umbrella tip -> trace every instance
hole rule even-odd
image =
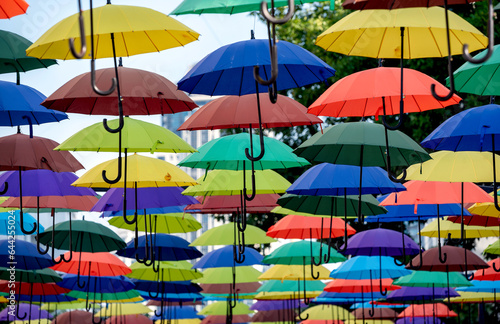
[[[255,37],[254,30],[251,30],[251,39],[255,39]]]
[[[122,57],[119,57],[119,62],[118,66],[123,67],[122,61]]]

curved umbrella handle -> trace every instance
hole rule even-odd
[[[51,247],[47,244],[45,252],[41,247],[40,244],[40,238],[39,240],[40,231],[39,233],[40,226],[36,226],[36,224],[40,222],[39,219],[39,196],[37,196],[37,223],[35,223],[35,225],[37,228],[37,233],[36,237],[37,245],[37,249],[40,254],[43,255],[47,254],[50,248]],[[54,231],[52,231],[52,244],[54,244]],[[54,228],[55,222],[53,222],[53,230]]]
[[[407,174],[406,170],[403,170],[402,177],[398,178],[392,174],[391,169],[391,162],[389,150],[388,131],[387,127],[386,129],[385,127],[385,132],[386,152],[386,167],[389,179],[394,182],[399,183],[403,183],[406,179]]]
[[[287,13],[284,17],[280,19],[276,19],[273,14],[275,13],[271,14],[268,12],[268,6],[266,1],[262,1],[260,11],[261,13],[268,23],[275,24],[283,24],[287,22],[293,17],[295,10],[294,4],[294,0],[288,0],[288,5],[289,9]],[[271,0],[271,6],[275,7],[274,6],[274,0]],[[271,9],[274,10],[274,8]]]
[[[380,293],[382,296],[386,296],[388,291],[387,287],[384,289],[382,289],[383,284],[382,279],[382,257],[381,248],[379,248],[380,252],[379,259],[379,269],[380,273],[379,280],[379,287]]]
[[[92,323],[95,324],[100,324],[102,322],[103,318],[101,317],[100,316],[98,321],[95,320],[95,315],[94,317],[95,311],[95,299],[94,302],[92,306]],[[101,303],[102,301],[102,292],[101,294]]]
[[[330,262],[331,254],[331,249],[332,251],[331,245],[332,235],[331,235],[333,224],[333,212],[332,215],[330,217],[330,226],[328,244],[327,253],[323,256],[324,258],[324,263],[328,263]],[[332,205],[333,207],[333,202]]]
[[[237,246],[235,245],[233,245],[233,258],[236,263],[240,264],[244,262],[245,260],[245,255],[243,254],[238,253]]]
[[[240,213],[238,208],[237,217],[237,222],[236,222],[238,230],[239,233],[243,233],[246,229],[247,225],[246,210],[246,203],[245,199],[240,196],[242,204],[242,212]],[[243,194],[244,196],[244,191]]]
[[[338,252],[345,252],[347,249],[348,243],[347,224],[347,200],[346,189],[344,189],[344,241],[343,248],[341,244],[337,249]],[[358,204],[358,209],[361,210],[359,203]],[[358,214],[361,215],[361,213]]]
[[[151,291],[148,291],[149,296],[153,299],[156,299],[158,296],[160,292],[160,277],[159,272],[157,272],[158,276],[158,278],[159,279],[155,280],[157,285],[156,286],[157,290],[156,288],[156,294],[153,295]]]
[[[302,313],[300,303],[300,297],[299,295],[298,302],[298,313],[297,317],[302,321],[304,321],[308,319],[309,318],[309,314],[307,313],[305,317],[302,317]],[[306,298],[305,299],[305,294],[304,297],[304,302]],[[306,306],[308,304],[307,302]],[[305,287],[304,288],[305,290]],[[300,293],[299,294],[300,296]]]
[[[108,171],[104,170],[102,172],[102,177],[105,182],[109,184],[114,184],[118,183],[122,176],[122,162],[121,151],[120,149],[118,158],[117,177],[114,179],[110,179],[106,176],[106,172]],[[124,214],[123,216],[125,221],[126,219],[126,211],[124,208]]]
[[[270,79],[266,80],[261,77],[259,73],[260,71],[260,67],[256,65],[253,69],[253,75],[255,80],[260,84],[265,86],[269,86],[275,83],[277,79],[278,75],[278,66],[277,53],[277,49],[276,45],[272,45],[270,50],[271,60],[271,75]]]
[[[74,43],[75,39],[70,37],[69,42],[69,47],[71,52],[74,57],[78,59],[82,59],[84,56],[86,52],[86,41],[84,24],[83,13],[81,5],[81,0],[78,0],[79,16],[79,25],[81,44],[81,48],[80,52],[77,52],[75,48]]]
[[[500,269],[496,267],[496,265],[494,262],[492,265],[493,270],[498,273],[499,271],[500,273]]]
[[[243,161],[243,190],[242,194],[244,198],[245,199],[241,201],[242,206],[242,210],[245,215],[246,215],[246,201],[251,201],[255,198],[256,194],[256,186],[255,171],[255,167],[254,162],[255,161],[251,160],[251,175],[252,193],[249,197],[247,194],[246,181],[246,161]],[[247,150],[249,149],[244,149]]]
[[[402,99],[401,98],[400,105],[400,110],[398,122],[396,125],[391,125],[387,122],[387,118],[385,110],[385,97],[381,97],[383,98],[383,105],[384,115],[382,115],[382,123],[386,129],[393,130],[398,130],[402,125],[406,116],[404,113],[404,103]]]
[[[32,235],[30,234],[36,233],[35,232],[37,228],[37,223],[34,223],[34,226],[32,230],[28,231],[24,228],[24,218],[22,198],[23,194],[22,193],[22,171],[21,167],[18,168],[19,182],[19,196],[20,204],[19,208],[20,216],[20,227],[22,232],[27,235]]]
[[[256,93],[257,107],[259,127],[259,135],[260,147],[261,151],[258,156],[254,157],[253,154],[253,143],[252,128],[250,123],[250,127],[249,130],[250,140],[250,150],[249,148],[245,148],[245,154],[247,158],[248,159],[253,162],[261,160],[264,156],[265,154],[264,137],[263,133],[261,113],[260,100],[260,96],[258,90],[258,81],[255,82],[256,88]],[[253,169],[254,165],[252,163],[252,171]],[[251,155],[250,153],[251,150]]]
[[[319,266],[322,264],[323,256],[323,245],[321,242],[322,239],[323,241],[323,217],[322,219],[321,226],[321,230],[320,239],[318,242],[320,243],[319,256],[319,261],[317,262],[315,261],[315,257],[313,254],[312,234],[312,230],[310,228],[311,234],[310,248],[311,256],[311,275],[312,273],[313,265]],[[319,271],[318,274],[318,278],[319,276]]]
[[[7,193],[8,189],[8,182],[4,182],[4,189],[0,191],[0,195],[5,195]]]
[[[368,311],[370,317],[373,317],[374,315],[374,305],[375,304],[371,303],[371,307]]]
[[[413,259],[410,259],[409,265],[409,269],[412,270],[418,270],[422,268],[423,264],[423,260],[421,242],[422,244],[421,231],[420,217],[419,215],[417,219],[418,225],[419,243],[419,266],[417,267],[414,266],[412,262]]]
[[[493,4],[492,0],[489,0],[488,8],[488,36],[489,42],[486,55],[483,57],[478,59],[474,59],[469,53],[468,44],[464,44],[463,51],[462,55],[465,60],[473,64],[480,64],[486,62],[492,55],[494,51],[494,31]]]
[[[69,217],[69,233],[68,235],[70,247],[69,245],[69,254],[70,252],[68,259],[65,258],[64,254],[59,255],[59,260],[55,260],[54,256],[55,250],[54,232],[53,230],[52,247],[52,260],[55,264],[59,264],[63,262],[67,262],[66,263],[70,262],[73,258],[72,237],[72,227],[71,214]],[[53,228],[55,228],[55,215],[56,214],[52,215],[53,219]]]
[[[19,312],[20,300],[20,294],[21,296],[20,292],[18,295],[18,300],[16,306],[16,317],[20,320],[22,320],[26,318],[28,314],[27,315],[27,311],[22,317]],[[21,271],[20,278],[21,279],[19,282],[19,293],[20,291],[21,293],[22,283],[23,283],[22,278],[22,273]],[[31,310],[31,307],[30,308]]]
[[[278,96],[277,85],[276,81],[268,88],[268,92],[271,103],[274,104],[277,102]]]
[[[446,263],[447,259],[447,253],[442,254],[441,251],[441,247],[440,238],[441,240],[440,231],[440,220],[439,209],[439,205],[437,205],[437,216],[438,234],[438,248],[439,260],[442,264]]]
[[[395,258],[394,257],[394,262],[397,266],[401,266],[405,265],[406,255],[405,242],[404,227],[404,223],[402,220],[400,224],[401,225],[402,241],[402,249],[403,255],[402,253],[403,261],[401,262]]]

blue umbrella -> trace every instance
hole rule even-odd
[[[177,294],[167,293],[163,294],[159,293],[158,295],[153,298],[150,296],[150,292],[143,291],[137,290],[141,297],[152,300],[167,302],[190,302],[199,301],[203,300],[203,296],[198,293],[183,293]],[[155,312],[155,316],[162,316],[162,315]],[[163,311],[163,306],[162,309]]]
[[[137,238],[137,249],[135,246],[135,240],[130,241],[124,249],[117,251],[117,255],[130,258],[135,258],[139,262],[148,265],[152,265],[154,269],[156,263],[159,268],[159,262],[154,262],[155,261],[176,261],[200,258],[203,254],[194,247],[189,246],[189,242],[179,237],[168,234],[158,233],[156,234],[141,236]]]
[[[383,304],[377,304],[373,306],[376,308],[405,308],[409,306],[410,305],[404,304],[393,304],[389,305]],[[371,303],[369,302],[365,302],[363,303],[355,303],[351,305],[350,309],[366,308],[370,308],[371,307]]]
[[[86,284],[82,289],[78,284],[78,276],[74,274],[65,274],[62,281],[57,283],[57,285],[71,290],[84,291],[94,291],[104,293],[124,292],[129,290],[134,289],[135,285],[130,279],[124,276],[89,276],[88,284]]]
[[[478,280],[474,280],[470,282],[474,285],[473,286],[463,287],[459,287],[455,289],[458,291],[479,292],[484,292],[491,293],[500,292],[500,282],[498,281]]]
[[[10,212],[4,212],[0,213],[0,235],[27,235],[21,231],[20,214],[19,210],[14,210]],[[31,224],[36,223],[36,219],[28,213],[23,213],[23,228],[30,228]],[[44,232],[44,228],[42,225],[38,224],[39,231],[40,233]]]
[[[4,240],[0,240],[0,267],[10,268],[12,265],[16,268],[27,270],[43,269],[54,265],[52,258],[47,255],[40,255],[35,244],[21,240],[6,239]]]
[[[32,123],[39,124],[54,122],[58,122],[68,118],[67,114],[62,112],[51,110],[44,107],[40,104],[47,98],[42,93],[28,86],[5,81],[0,81],[0,126],[10,126],[31,125]]]
[[[199,285],[189,282],[191,281],[181,282],[163,282],[164,287],[160,288],[160,283],[157,281],[152,281],[140,280],[134,279],[133,281],[136,290],[152,292],[161,292],[163,288],[164,295],[165,294],[198,293],[202,291],[202,289]]]
[[[165,317],[153,316],[152,319],[154,321],[161,319],[179,320],[184,319],[202,319],[205,317],[201,315],[198,315],[196,310],[191,306],[168,306],[164,308],[164,314],[168,314]]]
[[[193,268],[215,268],[222,267],[245,266],[260,265],[264,257],[255,250],[251,248],[246,248],[243,254],[245,260],[241,263],[236,263],[233,258],[235,250],[234,251],[235,246],[225,246],[225,247],[212,251],[208,253],[202,257],[193,265]]]
[[[354,280],[367,279],[395,278],[407,275],[411,273],[411,271],[406,269],[402,266],[396,265],[392,257],[384,256],[355,256],[341,264],[338,268],[333,270],[330,274],[330,277],[334,278]]]

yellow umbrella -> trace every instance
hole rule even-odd
[[[350,320],[357,320],[348,310],[336,305],[328,305],[322,304],[324,305],[319,305],[311,307],[305,310],[300,314],[302,319],[308,316],[308,319],[313,320],[343,320],[341,321]]]
[[[203,284],[226,284],[233,283],[233,279],[232,267],[219,267],[217,268],[208,268],[203,271],[203,277],[193,280],[194,283]],[[258,282],[261,272],[257,270],[251,266],[234,266],[235,271],[236,279],[234,283],[241,283]]]
[[[138,154],[132,154],[127,159],[127,180],[126,185],[128,188],[141,187],[158,187],[181,186],[192,186],[198,183],[186,173],[179,168],[165,161],[155,158],[146,157]],[[100,164],[89,170],[76,181],[72,185],[79,187],[106,188],[124,187],[124,176],[116,184],[109,184],[104,181],[102,177],[102,173],[105,169],[109,174],[116,174],[118,165],[117,160],[111,160]]]
[[[184,195],[195,196],[228,195],[240,195],[243,188],[242,171],[220,170],[213,170],[198,179],[199,185],[188,188],[183,192]],[[256,194],[284,193],[291,184],[290,182],[273,170],[255,170],[255,178]],[[246,169],[246,188],[251,188],[252,188],[251,171]],[[252,190],[250,189],[246,192],[252,195]]]
[[[445,219],[441,223],[440,235],[438,232],[437,220],[434,220],[425,226],[421,231],[421,235],[429,237],[438,237],[442,236],[446,237],[449,233],[452,238],[456,239],[461,237],[461,224],[449,221]],[[469,238],[494,237],[499,235],[499,229],[496,227],[470,226],[464,225],[465,236]]]
[[[488,202],[490,203],[477,203],[471,206],[468,210],[471,214],[483,216],[500,218],[500,211],[498,211],[495,207],[494,203]]]
[[[111,36],[113,32],[115,39],[116,57],[126,57],[138,54],[154,52],[185,45],[198,39],[199,34],[176,20],[160,12],[147,8],[134,6],[116,5],[107,5],[93,9],[94,23],[94,41],[96,45],[95,58],[101,58],[114,57]],[[68,44],[69,38],[75,38],[75,48],[80,48],[81,41],[78,14],[75,14],[55,24],[26,50],[27,55],[39,58],[68,59],[73,59]],[[87,10],[82,13],[85,27],[86,43],[90,43],[90,14]],[[83,58],[91,58],[89,53]]]
[[[273,266],[258,277],[259,280],[299,280],[297,279],[304,280],[304,272],[303,265],[284,265],[278,264]],[[314,269],[311,271],[305,271],[305,280],[330,280],[330,271],[323,266],[318,266],[314,265]],[[319,278],[312,278],[311,273],[319,272]]]
[[[439,7],[431,7],[429,8],[406,8],[390,10],[368,10],[356,11],[343,18],[317,37],[315,44],[327,50],[347,55],[377,58],[401,58],[401,28],[404,28],[404,42],[403,59],[434,57],[444,57],[448,55],[446,44],[446,27],[443,19],[444,9]],[[470,52],[485,48],[488,44],[488,39],[476,28],[459,16],[452,12],[448,12],[449,18],[451,55],[461,54],[463,45],[468,43]]]
[[[51,324],[52,322],[52,320],[45,318],[40,318],[42,319],[32,320],[20,320],[12,321],[11,324],[29,324],[33,323],[42,324]]]
[[[115,303],[102,308],[95,316],[98,317],[108,317],[118,315],[146,314],[152,312],[150,308],[140,303]]]
[[[156,218],[155,223],[156,233],[184,233],[196,231],[202,228],[201,224],[189,213],[171,213],[167,214],[154,214],[148,215],[148,218]],[[131,230],[135,230],[135,224],[127,224],[121,216],[109,218],[108,223],[113,226],[120,228]],[[138,215],[137,221],[138,231],[144,231],[146,230],[144,222],[144,215]]]
[[[460,295],[461,296],[451,298],[450,301],[452,303],[479,303],[486,302],[484,303],[498,302],[498,300],[495,295],[494,293],[476,292],[457,291]]]

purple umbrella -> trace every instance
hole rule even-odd
[[[250,307],[250,310],[264,311],[268,311],[282,309],[294,309],[299,307],[299,300],[295,299],[296,300],[259,300],[254,304]],[[304,303],[300,303],[301,308],[305,308],[307,307]]]
[[[443,323],[439,318],[435,317],[405,317],[397,320],[396,320],[395,324],[441,324]]]
[[[443,299],[448,297],[448,289],[450,297],[456,297],[460,295],[452,288],[430,287],[410,287],[404,286],[400,288],[402,289],[395,290],[390,293],[387,297],[387,301],[393,303],[411,301],[430,301],[438,299]]]
[[[9,322],[18,320],[22,321],[26,316],[26,314],[29,314],[29,318],[30,320],[51,318],[52,317],[46,310],[41,310],[39,306],[35,305],[30,305],[25,303],[21,303],[16,305],[10,305],[8,306],[0,312],[0,321],[4,321]],[[19,317],[20,312],[21,313],[25,314],[23,318]]]

